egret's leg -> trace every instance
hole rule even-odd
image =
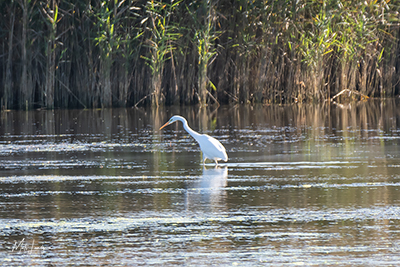
[[[218,163],[218,162],[215,158],[215,160],[214,160],[217,167]]]

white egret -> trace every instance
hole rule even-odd
[[[166,126],[171,124],[177,121],[181,121],[185,130],[197,141],[203,154],[203,166],[207,158],[215,161],[215,164],[218,165],[218,160],[222,160],[227,161],[228,157],[224,146],[216,139],[206,134],[200,134],[193,130],[189,127],[186,119],[181,116],[175,115],[166,123],[160,128],[160,130]]]

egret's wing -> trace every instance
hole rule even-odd
[[[199,142],[202,152],[205,153],[206,157],[212,159],[218,158],[226,161],[228,159],[225,148],[218,140],[210,136],[203,134],[197,141]]]
[[[209,141],[219,150],[221,151],[225,151],[225,147],[216,139],[210,136],[208,136]]]

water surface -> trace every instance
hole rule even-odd
[[[40,265],[121,266],[154,265],[238,266],[289,265],[328,265],[391,266],[400,263],[400,116],[397,102],[393,100],[381,101],[372,100],[340,107],[335,105],[256,106],[252,107],[228,106],[200,111],[195,108],[83,110],[19,111],[2,112],[0,119],[0,260],[3,266]],[[194,130],[211,135],[219,139],[227,149],[229,161],[216,168],[210,161],[203,167],[199,147],[178,123],[158,131],[159,127],[175,114],[184,116]]]

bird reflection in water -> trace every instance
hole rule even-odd
[[[224,167],[220,167],[210,168],[208,169],[204,167],[203,170],[203,174],[200,181],[200,188],[209,189],[211,190],[216,189],[220,189],[226,187],[227,185],[228,168],[226,166]]]
[[[203,168],[203,172],[199,179],[195,181],[192,185],[192,189],[187,191],[186,208],[194,208],[199,206],[203,209],[211,209],[212,211],[219,210],[225,206],[226,191],[225,188],[227,185],[228,172],[228,168],[226,167]]]

